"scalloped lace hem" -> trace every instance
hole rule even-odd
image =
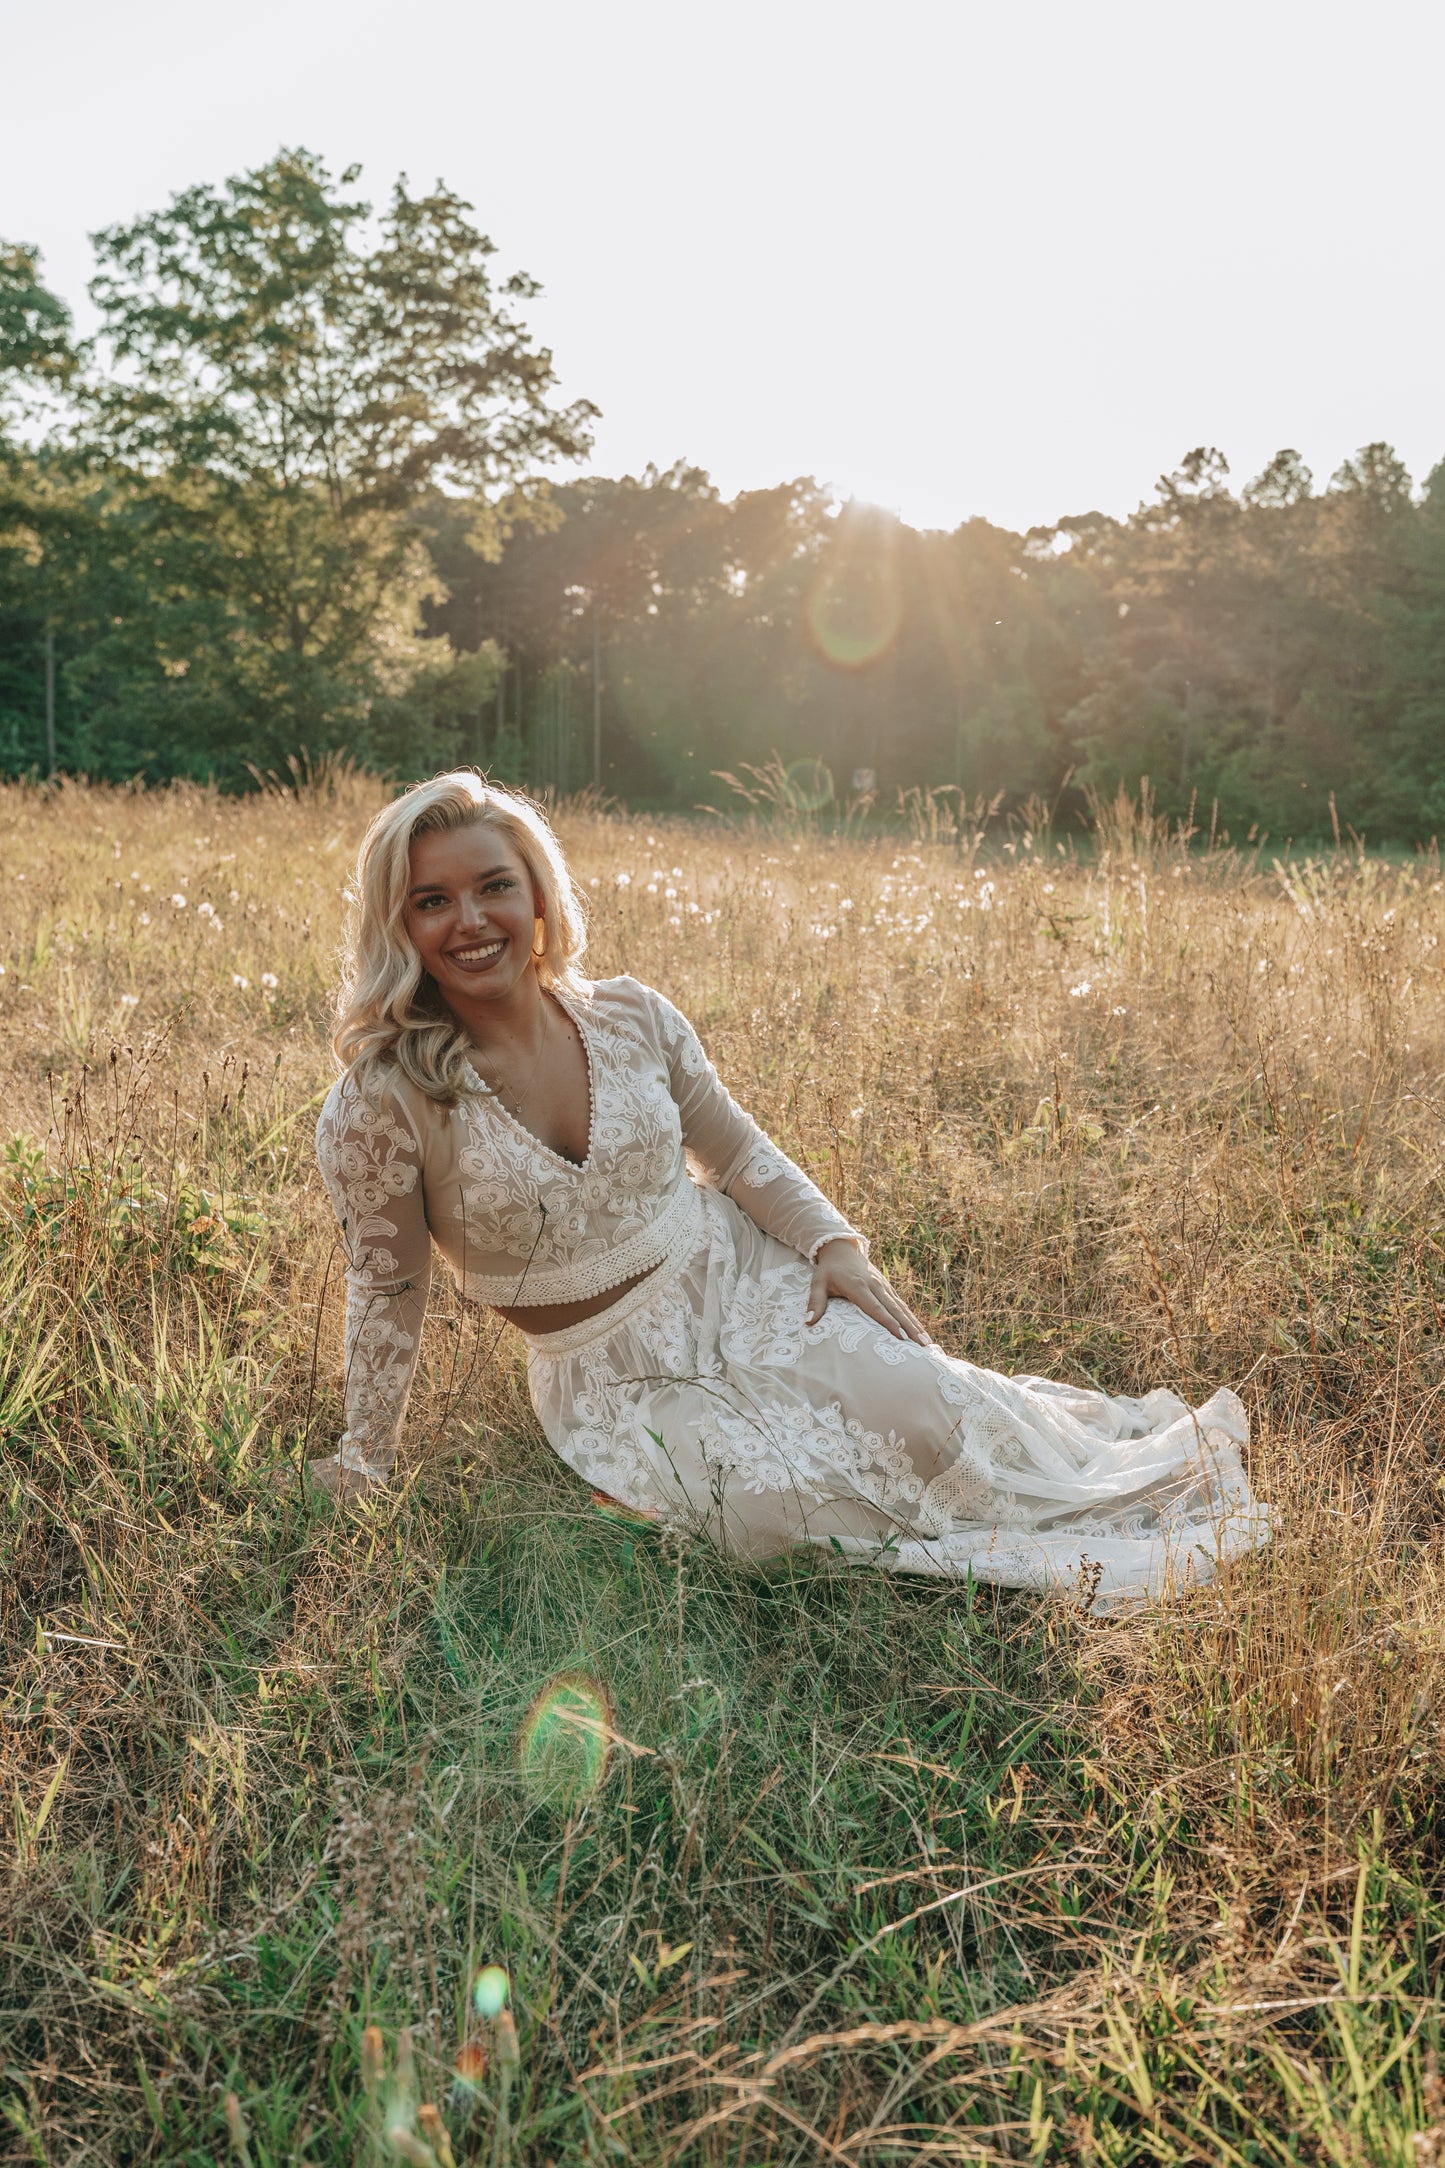
[[[464,1300],[510,1307],[530,1307],[590,1299],[692,1251],[703,1232],[703,1208],[699,1187],[687,1178],[673,1193],[654,1222],[606,1254],[577,1266],[553,1266],[534,1274],[520,1264],[516,1273],[505,1275],[466,1274],[457,1281]]]

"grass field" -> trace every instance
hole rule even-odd
[[[1211,1590],[1115,1620],[984,1588],[888,1581],[809,1553],[762,1574],[600,1517],[532,1425],[515,1337],[437,1300],[402,1482],[384,1505],[337,1517],[308,1498],[295,1470],[339,1432],[339,1260],[311,1155],[347,866],[378,788],[340,773],[299,795],[0,790],[0,924],[3,1792],[11,1822],[0,1924],[1,2157],[18,2162],[791,2162],[1412,2163],[1445,2159],[1440,2027],[1445,1301],[1445,893],[1438,864],[1192,853],[1124,807],[1080,847],[1045,830],[949,839],[926,816],[882,840],[569,812],[560,825],[594,903],[592,969],[635,971],[689,1011],[736,1093],[874,1236],[876,1256],[957,1353],[1120,1389],[1240,1387],[1255,1425],[1251,1470],[1279,1537]],[[509,1974],[509,2011],[479,2016],[470,1989],[483,1966]]]

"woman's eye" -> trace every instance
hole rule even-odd
[[[514,888],[516,884],[510,877],[503,877],[485,885],[484,892],[503,891]]]

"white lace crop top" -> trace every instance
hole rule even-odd
[[[664,997],[628,976],[593,984],[584,1000],[564,1002],[586,1053],[591,1093],[589,1147],[580,1166],[551,1151],[508,1112],[471,1069],[469,1091],[455,1108],[444,1108],[398,1074],[378,1103],[365,1101],[347,1075],[331,1088],[318,1123],[317,1158],[340,1224],[348,1266],[345,1461],[389,1461],[410,1393],[427,1301],[433,1242],[449,1262],[463,1298],[508,1308],[585,1301],[692,1250],[700,1231],[699,1177],[722,1189],[766,1231],[810,1260],[828,1239],[863,1240],[806,1175],[772,1144],[725,1090],[689,1022]]]

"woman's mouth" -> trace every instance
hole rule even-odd
[[[505,937],[450,952],[450,961],[464,970],[474,971],[487,969],[496,962],[509,945]]]

